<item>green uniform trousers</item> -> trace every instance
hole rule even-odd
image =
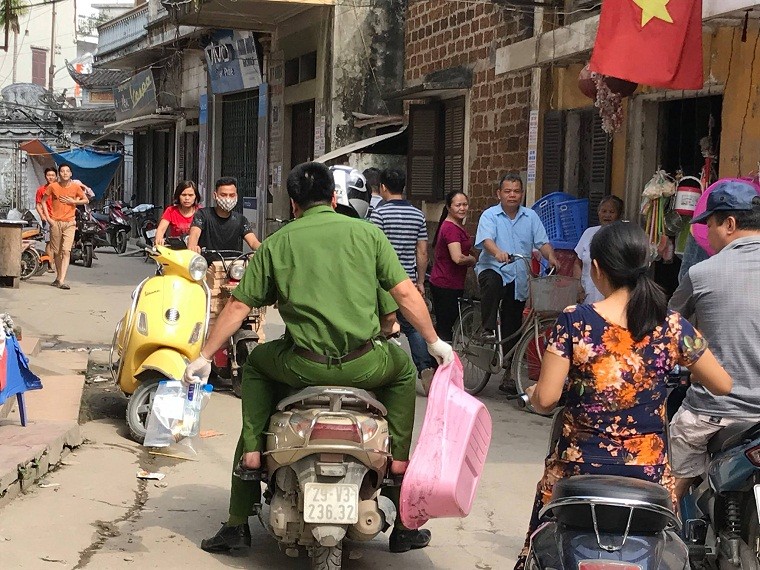
[[[242,433],[235,452],[233,467],[237,465],[244,451],[264,451],[264,433],[277,404],[293,390],[310,386],[329,385],[354,387],[373,391],[386,408],[393,458],[399,460],[408,460],[414,423],[416,371],[410,358],[400,347],[385,341],[375,341],[375,346],[366,354],[350,362],[323,364],[313,362],[294,353],[292,341],[279,339],[256,346],[243,368],[242,385],[242,408],[243,422]],[[247,517],[252,514],[253,505],[260,502],[260,482],[243,481],[233,475],[230,502],[230,515]]]

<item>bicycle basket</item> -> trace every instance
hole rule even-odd
[[[576,304],[580,287],[580,283],[578,279],[561,275],[551,275],[551,276],[532,278],[530,282],[531,301],[533,309],[538,312],[550,312],[557,313],[561,312],[568,306]]]

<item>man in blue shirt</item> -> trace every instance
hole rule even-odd
[[[528,276],[526,264],[521,259],[509,264],[509,254],[519,254],[530,258],[534,249],[538,249],[552,267],[559,267],[545,229],[536,213],[532,210],[523,206],[524,192],[522,180],[517,172],[509,172],[501,178],[497,195],[500,203],[484,211],[479,221],[474,247],[483,250],[475,267],[481,292],[481,312],[485,340],[495,340],[498,305],[501,300],[501,328],[503,340],[515,333],[521,326],[523,312],[528,295]],[[518,340],[514,339],[505,345],[505,350],[509,350]],[[503,382],[500,388],[505,391],[509,388]]]

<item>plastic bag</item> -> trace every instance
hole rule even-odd
[[[193,456],[197,455],[195,441],[199,432],[200,412],[207,402],[213,387],[207,384],[202,386],[198,384],[187,385],[179,381],[160,381],[153,400],[151,411],[147,426],[146,435],[143,445],[147,447],[164,448],[177,444],[183,447],[176,449],[179,455],[188,453]]]
[[[437,369],[431,385],[426,412],[420,435],[401,486],[400,513],[402,523],[409,529],[419,528],[432,518],[453,517],[465,517],[469,514],[480,479],[491,439],[492,425],[490,414],[482,402],[465,392],[463,388],[463,368],[456,354],[453,362]]]

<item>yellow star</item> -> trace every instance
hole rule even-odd
[[[673,23],[673,20],[667,9],[667,5],[670,0],[633,0],[634,3],[642,9],[642,20],[641,24],[642,28],[653,18],[657,18],[669,23]]]

